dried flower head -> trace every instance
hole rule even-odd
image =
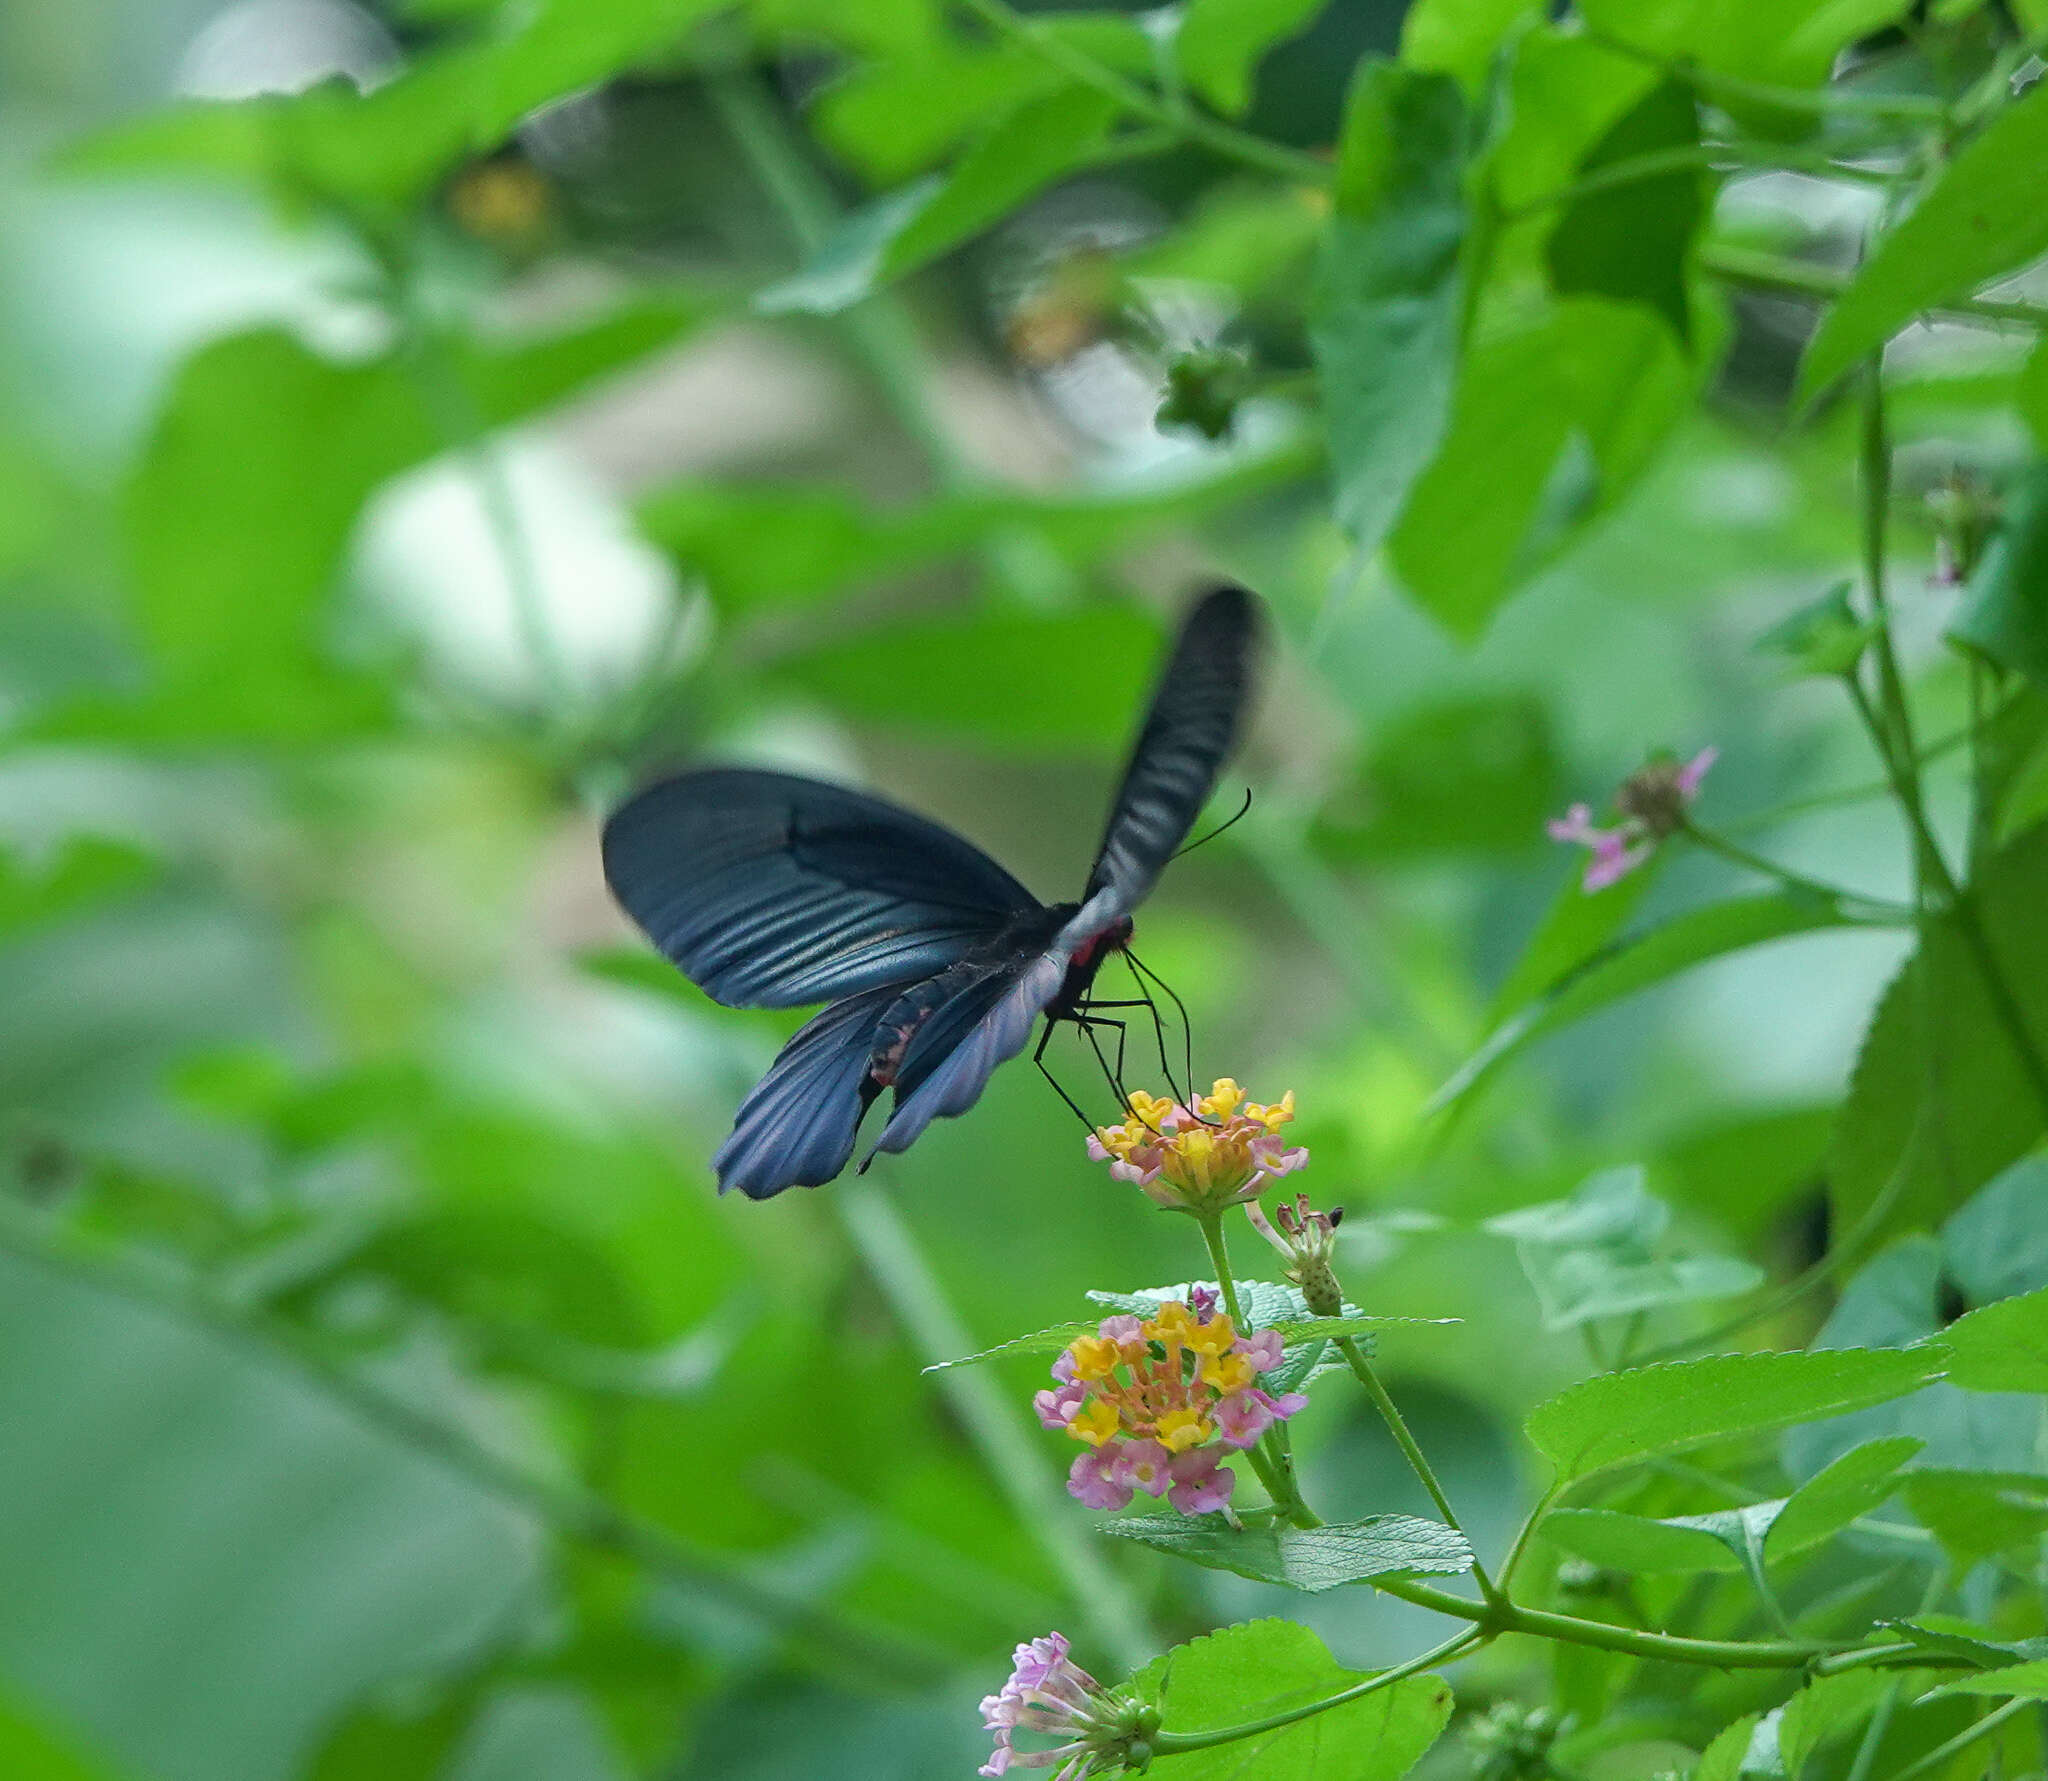
[[[980,1703],[985,1726],[996,1738],[990,1761],[977,1772],[984,1777],[1001,1777],[1012,1767],[1057,1769],[1052,1781],[1082,1781],[1086,1777],[1129,1768],[1158,1730],[1158,1710],[1103,1685],[1072,1661],[1068,1639],[1056,1631],[1015,1647],[1012,1672],[1000,1691]],[[1019,1729],[1057,1741],[1044,1748],[1017,1749],[1014,1739]]]
[[[1718,749],[1710,746],[1683,764],[1673,759],[1655,759],[1618,787],[1615,802],[1624,820],[1608,829],[1593,825],[1588,804],[1573,804],[1562,818],[1551,820],[1546,831],[1553,840],[1587,847],[1592,853],[1581,882],[1588,893],[1602,890],[1647,862],[1659,843],[1685,826],[1687,809],[1697,795],[1702,781],[1718,757]]]
[[[1044,1427],[1063,1431],[1086,1446],[1069,1471],[1069,1493],[1090,1507],[1118,1511],[1140,1491],[1191,1515],[1223,1508],[1234,1488],[1235,1474],[1220,1464],[1224,1451],[1249,1447],[1273,1424],[1297,1413],[1308,1402],[1301,1393],[1270,1393],[1257,1382],[1284,1359],[1281,1337],[1271,1329],[1246,1337],[1215,1306],[1165,1301],[1148,1321],[1126,1314],[1104,1319],[1095,1335],[1076,1338],[1051,1366],[1055,1385],[1036,1394],[1033,1405]]]
[[[1193,1097],[1192,1106],[1135,1091],[1127,1102],[1127,1121],[1099,1129],[1087,1139],[1090,1157],[1110,1164],[1112,1177],[1135,1184],[1157,1203],[1171,1209],[1207,1214],[1258,1198],[1273,1180],[1306,1166],[1308,1150],[1288,1147],[1279,1132],[1294,1119],[1294,1097],[1290,1089],[1276,1105],[1250,1104],[1234,1079],[1217,1079],[1208,1095]]]

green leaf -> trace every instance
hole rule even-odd
[[[1402,583],[1452,634],[1471,641],[1482,633],[1503,601],[1627,493],[1691,403],[1696,371],[1663,321],[1640,305],[1576,296],[1478,341],[1464,358],[1448,433],[1413,487],[1389,545]]]
[[[1453,1710],[1453,1690],[1442,1678],[1426,1674],[1408,1678],[1297,1722],[1202,1751],[1158,1757],[1148,1772],[1164,1781],[1303,1781],[1399,1781],[1435,1742]],[[1169,1650],[1130,1679],[1137,1697],[1159,1706],[1168,1732],[1194,1733],[1254,1722],[1327,1698],[1368,1678],[1337,1665],[1313,1630],[1289,1621],[1267,1620],[1233,1626]]]
[[[379,206],[407,205],[462,160],[497,147],[521,120],[548,101],[587,88],[681,43],[694,26],[719,8],[720,0],[545,0],[520,14],[518,29],[488,32],[420,57],[394,80],[363,93],[346,79],[332,79],[295,96],[184,104],[105,131],[71,148],[64,163],[75,171],[123,174],[175,170],[261,181],[289,200],[311,195]]]
[[[1802,360],[1795,391],[1800,400],[1812,399],[1921,312],[1970,292],[2048,251],[2048,208],[2040,205],[2037,171],[2048,159],[2048,94],[2038,85],[1995,114],[1988,125],[1947,162],[1936,181],[1904,219],[1884,235],[1851,284],[1824,317]]]
[[[1382,1576],[1415,1574],[1452,1575],[1470,1570],[1474,1554],[1460,1534],[1438,1523],[1394,1513],[1304,1529],[1274,1524],[1233,1528],[1219,1515],[1189,1516],[1166,1514],[1105,1521],[1099,1531],[1138,1542],[1210,1568],[1313,1593]]]
[[[1663,317],[1678,341],[1689,349],[1693,336],[1689,274],[1693,244],[1708,208],[1705,177],[1695,169],[1679,169],[1585,194],[1573,201],[1558,219],[1545,248],[1553,286],[1560,295],[1586,295],[1642,304]],[[1581,177],[1653,153],[1699,146],[1698,108],[1690,87],[1667,77],[1609,129],[1577,169]]]
[[[2001,521],[1977,564],[1948,633],[1951,639],[1973,649],[1998,666],[2025,676],[2039,689],[2048,690],[2048,462],[2040,462],[2008,493]]]
[[[1839,51],[1901,17],[1909,10],[1907,0],[1778,0],[1764,8],[1720,0],[1589,0],[1579,8],[1587,23],[1605,35],[1630,43],[1660,61],[1697,62],[1706,68],[1776,84],[1815,86],[1827,78]]]
[[[1874,1669],[1863,1669],[1810,1681],[1781,1708],[1764,1719],[1745,1765],[1765,1774],[1796,1778],[1804,1774],[1808,1761],[1822,1745],[1866,1720],[1894,1686],[1893,1679]]]
[[[2048,1700],[2048,1660],[2038,1660],[1966,1676],[1939,1687],[1921,1699],[1925,1700],[1953,1696],[1991,1696],[2040,1700]]]
[[[742,616],[764,609],[808,603],[925,564],[992,554],[1021,538],[1078,567],[1127,551],[1188,518],[1207,517],[1251,497],[1294,483],[1320,461],[1312,441],[1295,439],[1228,456],[1220,467],[1171,480],[1102,492],[1038,493],[1015,489],[983,489],[947,495],[908,509],[881,508],[845,488],[801,483],[689,483],[654,494],[638,510],[643,532],[706,582],[721,611]]]
[[[1971,1305],[1982,1306],[2048,1285],[2048,1219],[2042,1215],[2048,1204],[2048,1154],[2034,1153],[2003,1171],[1946,1221],[1940,1232],[1945,1270]]]
[[[1561,887],[1498,992],[1488,1013],[1489,1024],[1498,1026],[1532,1002],[1561,990],[1580,970],[1609,951],[1660,874],[1665,855],[1659,852],[1635,871],[1599,891],[1585,892],[1577,869]]]
[[[1928,923],[1919,949],[1884,992],[1865,1038],[1837,1123],[1826,1170],[1835,1229],[1855,1230],[1881,1194],[1885,1203],[1880,1232],[1935,1226],[1982,1185],[2038,1142],[2044,1128],[2044,1112],[2016,1055],[2012,1038],[1987,996],[1978,963],[1950,919]],[[2048,1035],[2048,928],[2038,917],[2048,890],[2048,828],[2025,833],[1982,865],[1972,898],[1993,954],[2032,1035]]]
[[[1677,1451],[1732,1434],[1760,1432],[1841,1414],[1910,1393],[1940,1377],[1944,1360],[1938,1348],[1726,1355],[1625,1371],[1588,1379],[1536,1408],[1525,1423],[1532,1442],[1554,1463],[1560,1483],[1623,1463]]]
[[[2032,1662],[2048,1658],[2048,1639],[2037,1637],[2011,1641],[1999,1640],[1976,1623],[1956,1617],[1929,1613],[1909,1619],[1896,1619],[1879,1622],[1882,1630],[1936,1654],[1963,1659],[1985,1670],[1995,1670],[2011,1664],[2015,1659]]]
[[[1311,1314],[1298,1288],[1289,1285],[1253,1279],[1235,1283],[1244,1324],[1254,1331],[1310,1319]],[[1212,1281],[1194,1281],[1131,1292],[1088,1290],[1086,1297],[1113,1310],[1151,1319],[1162,1304],[1173,1301],[1185,1303],[1198,1288],[1221,1297],[1218,1285]],[[1348,1314],[1357,1308],[1346,1306]]]
[[[2022,366],[2014,398],[2022,418],[2030,429],[2037,452],[2048,452],[2048,337],[2034,345]],[[2042,0],[2044,8],[2048,8],[2048,0]]]
[[[857,302],[981,232],[1037,192],[1096,159],[1118,114],[1117,102],[1091,88],[1065,87],[1023,104],[962,156],[945,176],[923,179],[875,201],[842,222],[804,270],[759,294],[754,307],[765,313],[834,313]]]
[[[1860,618],[1849,602],[1851,583],[1842,581],[1816,600],[1803,605],[1758,637],[1755,647],[1759,653],[1783,657],[1790,671],[1800,675],[1839,676],[1851,672],[1878,631],[1877,624]]]
[[[1541,835],[1543,819],[1557,807],[1561,772],[1552,723],[1544,703],[1528,693],[1459,696],[1422,705],[1378,731],[1350,783],[1319,814],[1314,834],[1318,848],[1337,859],[1404,859],[1475,851],[1526,852]]]
[[[1542,998],[1525,1004],[1502,1024],[1434,1095],[1431,1110],[1448,1109],[1469,1097],[1505,1063],[1533,1043],[1608,1006],[1710,960],[1795,935],[1864,924],[1837,900],[1802,891],[1787,890],[1731,899],[1692,910],[1599,949]]]
[[[1064,1323],[1008,1339],[976,1353],[928,1365],[921,1370],[930,1373],[1005,1358],[1056,1354],[1067,1348],[1077,1337],[1093,1335],[1098,1327],[1099,1320]]]
[[[303,742],[374,727],[386,716],[387,691],[366,675],[344,671],[331,650],[328,598],[363,504],[381,482],[451,445],[410,365],[391,358],[347,364],[323,359],[283,330],[267,329],[213,340],[183,364],[124,497],[137,619],[157,680],[141,709],[125,720],[152,734]],[[562,334],[465,350],[455,368],[488,425],[530,414],[674,338],[710,312],[707,304],[680,296],[639,303]]]
[[[1970,1391],[2038,1393],[2048,1392],[2048,1288],[1981,1307],[1956,1321],[1944,1331],[1941,1340],[1951,1351],[1950,1377],[1955,1385]]]
[[[2021,1472],[1917,1470],[1905,1479],[1902,1492],[1912,1515],[1936,1537],[1961,1575],[1981,1560],[2003,1552],[2032,1549],[2048,1528],[2048,1484],[2040,1476]]]
[[[1723,1728],[1705,1749],[1692,1773],[1691,1781],[1739,1781],[1761,1715],[1750,1713]]]
[[[1566,1508],[1550,1511],[1540,1526],[1546,1540],[1602,1568],[1632,1574],[1734,1572],[1741,1568],[1739,1557],[1714,1533],[1677,1520],[1657,1520],[1610,1510]]]
[[[1158,641],[1154,622],[1125,606],[1047,615],[1001,611],[893,624],[777,661],[773,678],[821,701],[846,717],[894,730],[960,736],[1017,747],[1082,747],[1107,754],[1122,746],[1133,710],[1141,704]],[[967,700],[932,696],[938,690],[986,685],[1000,673],[1005,696]]]
[[[920,44],[874,45],[874,60],[835,79],[818,97],[810,118],[820,139],[878,185],[892,185],[935,167],[1029,103],[1075,85],[1070,76],[1047,57],[1017,43],[956,40],[928,32]],[[1035,27],[1061,44],[1119,72],[1145,80],[1154,74],[1154,53],[1147,35],[1129,18],[1103,12],[1035,14]],[[854,20],[873,22],[873,6],[847,7],[838,0],[808,0],[841,38]]]
[[[1789,1497],[1728,1510],[1656,1520],[1601,1509],[1559,1509],[1546,1516],[1541,1531],[1554,1543],[1604,1568],[1632,1573],[1690,1573],[1759,1570],[1764,1561],[1788,1558],[1817,1544],[1875,1508],[1898,1489],[1897,1469],[1923,1446],[1915,1437],[1890,1437],[1869,1442],[1846,1453]]]
[[[1938,1468],[2009,1470],[2032,1465],[2044,1433],[2042,1401],[2030,1395],[1973,1395],[1944,1380],[1901,1402],[1871,1409],[1826,1425],[1798,1430],[1785,1441],[1784,1463],[1795,1476],[1808,1476],[1853,1444],[1884,1436],[1912,1435],[1926,1442],[1919,1463]],[[1945,1339],[1945,1322],[1954,1284],[1944,1278],[1941,1246],[1931,1235],[1915,1234],[1894,1242],[1851,1277],[1813,1345],[1817,1349],[1862,1349],[1926,1344]]]
[[[1669,1208],[1647,1193],[1639,1166],[1603,1171],[1584,1181],[1569,1199],[1523,1208],[1488,1220],[1485,1229],[1515,1241],[1519,1261],[1536,1295],[1547,1332],[1570,1328],[1604,1317],[1623,1315],[1684,1301],[1728,1296],[1753,1289],[1762,1279],[1761,1271],[1747,1263],[1724,1257],[1668,1258],[1654,1254],[1669,1225]]]
[[[1767,1534],[1766,1549],[1771,1558],[1790,1556],[1821,1542],[1852,1522],[1874,1511],[1901,1488],[1898,1469],[1923,1449],[1925,1443],[1915,1436],[1904,1435],[1877,1438],[1850,1449],[1806,1482],[1779,1507]]]
[[[1446,77],[1368,59],[1358,67],[1347,102],[1330,218],[1309,304],[1310,336],[1328,427],[1337,516],[1365,551],[1377,547],[1397,518],[1415,480],[1435,456],[1449,424],[1464,299],[1461,260],[1467,231],[1462,176],[1469,127],[1460,90]]]
[[[1218,111],[1233,117],[1242,114],[1252,102],[1252,73],[1268,50],[1306,29],[1327,0],[1188,0],[1174,44],[1178,66],[1189,87]]]
[[[1498,50],[1518,26],[1541,17],[1540,0],[1416,0],[1402,19],[1401,59],[1410,66],[1452,73],[1469,89],[1477,89]]]
[[[117,1769],[67,1736],[58,1736],[57,1728],[14,1698],[10,1690],[0,1690],[0,1771],[11,1781],[116,1781]]]

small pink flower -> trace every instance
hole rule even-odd
[[[1218,1451],[1211,1446],[1175,1454],[1170,1463],[1173,1481],[1169,1494],[1171,1506],[1185,1516],[1221,1510],[1230,1500],[1235,1484],[1235,1472],[1222,1464]]]
[[[1206,1285],[1197,1284],[1190,1288],[1186,1302],[1190,1312],[1198,1323],[1207,1324],[1219,1308],[1220,1298],[1216,1290]]]
[[[1246,1390],[1221,1399],[1213,1412],[1223,1446],[1240,1450],[1253,1446],[1275,1420],[1270,1396],[1262,1391]]]
[[[1122,1443],[1112,1441],[1099,1448],[1088,1448],[1077,1457],[1070,1469],[1067,1486],[1069,1493],[1087,1507],[1114,1512],[1127,1506],[1133,1495],[1132,1484],[1124,1478],[1121,1457]]]
[[[1077,1382],[1065,1382],[1057,1388],[1038,1391],[1033,1400],[1033,1407],[1044,1427],[1054,1431],[1064,1431],[1087,1399],[1087,1387]]]
[[[1304,1394],[1293,1392],[1276,1397],[1258,1388],[1251,1388],[1220,1399],[1213,1412],[1223,1446],[1234,1449],[1249,1448],[1276,1422],[1288,1419],[1305,1407],[1308,1400]]]
[[[1099,1339],[1115,1344],[1127,1360],[1145,1352],[1147,1344],[1139,1318],[1130,1314],[1120,1314],[1102,1320],[1098,1331]]]
[[[1581,882],[1586,893],[1602,891],[1644,864],[1654,853],[1658,844],[1684,827],[1687,807],[1694,801],[1707,774],[1718,758],[1719,748],[1710,746],[1682,764],[1668,758],[1654,760],[1624,781],[1614,799],[1623,819],[1607,829],[1593,824],[1590,806],[1575,802],[1562,817],[1547,822],[1546,833],[1556,842],[1586,847],[1591,854]]]
[[[985,1697],[980,1706],[985,1728],[994,1735],[995,1748],[979,1774],[993,1781],[1013,1768],[1057,1770],[1052,1781],[1078,1781],[1129,1769],[1133,1753],[1158,1731],[1158,1709],[1102,1684],[1072,1661],[1068,1641],[1056,1632],[1016,1647],[1012,1672],[998,1693]],[[1018,1748],[1015,1739],[1020,1731],[1028,1737],[1062,1741],[1043,1748]]]
[[[1170,1466],[1174,1456],[1162,1442],[1150,1439],[1122,1443],[1117,1457],[1115,1476],[1126,1489],[1126,1501],[1131,1490],[1139,1490],[1154,1498],[1163,1496],[1172,1482]]]
[[[1071,1351],[1063,1349],[1057,1358],[1051,1363],[1050,1370],[1051,1376],[1062,1384],[1071,1383],[1075,1380],[1075,1370],[1073,1357]]]
[[[1249,1338],[1241,1338],[1236,1345],[1236,1351],[1248,1357],[1259,1372],[1270,1371],[1280,1365],[1284,1354],[1283,1341],[1278,1331],[1269,1329],[1258,1332]]]

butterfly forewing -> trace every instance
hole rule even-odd
[[[604,864],[613,893],[664,954],[714,999],[735,1006],[794,1007],[918,981],[937,973],[998,934],[1021,912],[1042,907],[1005,869],[955,833],[877,798],[817,781],[755,770],[719,769],[685,774],[654,785],[624,805],[605,826]]]
[[[1124,915],[1141,902],[1198,817],[1237,738],[1256,653],[1257,618],[1250,594],[1228,585],[1206,595],[1189,613],[1162,675],[1119,788],[1087,888],[1089,900],[1105,888],[1113,891],[1115,912]]]
[[[1126,918],[1187,836],[1237,735],[1257,638],[1253,602],[1241,589],[1221,588],[1199,602],[1185,621],[1139,732],[1081,905],[1044,906],[987,855],[947,829],[866,794],[793,776],[732,768],[689,773],[653,786],[620,808],[604,829],[605,873],[618,900],[673,962],[714,999],[739,1006],[787,1007],[832,1002],[793,1037],[743,1104],[716,1162],[720,1184],[758,1198],[831,1179],[851,1159],[861,1118],[884,1088],[894,1088],[894,1109],[873,1150],[902,1151],[936,1118],[961,1114],[977,1100],[994,1069],[1024,1048],[1040,1015],[1072,1016],[1104,945],[1122,944]]]

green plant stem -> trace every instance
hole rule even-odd
[[[1330,184],[1334,171],[1328,162],[1173,104],[1157,93],[1091,57],[1000,0],[961,0],[962,8],[1000,36],[1019,45],[1075,81],[1113,99],[1129,113],[1166,128],[1181,137],[1249,167],[1296,182],[1320,186]]]
[[[1154,1641],[1134,1598],[1070,1512],[1068,1502],[1049,1477],[1043,1453],[993,1375],[976,1368],[951,1368],[937,1376],[938,1384],[1009,1504],[1061,1575],[1088,1624],[1091,1637],[1130,1670],[1150,1659]],[[874,1181],[858,1179],[842,1184],[832,1197],[840,1222],[923,1360],[929,1364],[974,1351],[975,1343],[904,1220]]]
[[[708,71],[703,82],[712,106],[781,218],[800,254],[807,259],[819,250],[843,214],[833,194],[796,143],[783,116],[750,68],[727,66]],[[884,291],[842,312],[836,320],[845,340],[900,427],[917,444],[941,487],[960,490],[976,481],[972,467],[926,398],[930,383],[915,326],[898,296]]]
[[[1489,1635],[1478,1629],[1468,1629],[1423,1654],[1327,1697],[1244,1724],[1207,1731],[1178,1733],[1162,1729],[1151,1741],[1156,1755],[1165,1756],[1212,1748],[1278,1730],[1377,1692],[1474,1650],[1488,1642]]]
[[[1885,540],[1890,488],[1890,448],[1886,426],[1880,363],[1871,361],[1865,382],[1860,454],[1864,575],[1878,629],[1873,647],[1878,666],[1880,708],[1875,710],[1853,674],[1843,682],[1879,753],[1913,838],[1922,907],[1929,884],[1940,893],[2044,1116],[2048,1118],[2048,1067],[1992,948],[1973,895],[1954,878],[1928,819],[1919,779],[1911,716],[1892,640],[1885,580]]]
[[[1757,290],[1824,301],[1839,297],[1853,281],[1852,273],[1729,244],[1710,243],[1703,246],[1698,257],[1699,267],[1711,276]],[[1956,319],[2017,324],[2037,330],[2048,329],[2048,307],[2028,302],[1979,298],[1955,298],[1930,306],[1928,313]]]
[[[1434,1611],[1475,1622],[1488,1634],[1522,1633],[1653,1660],[1719,1668],[1776,1669],[1821,1668],[1834,1669],[1913,1662],[1921,1667],[1968,1668],[1967,1660],[1908,1645],[1847,1648],[1806,1641],[1731,1641],[1700,1639],[1627,1628],[1501,1600],[1477,1602],[1407,1578],[1385,1577],[1372,1580],[1373,1588]]]
[[[1337,1337],[1336,1344],[1354,1375],[1378,1411],[1411,1468],[1431,1498],[1443,1521],[1471,1544],[1437,1476],[1394,1401],[1355,1337]],[[1476,1582],[1489,1600],[1499,1599],[1499,1591],[1483,1565],[1475,1556],[1471,1569]]]
[[[1738,866],[1774,880],[1788,890],[1834,902],[1855,905],[1871,911],[1874,919],[1885,924],[1911,925],[1916,913],[1909,907],[1816,880],[1785,867],[1687,819],[1681,832],[1696,844]]]
[[[55,1275],[207,1334],[266,1367],[284,1366],[355,1421],[462,1479],[509,1508],[532,1516],[558,1535],[622,1559],[655,1576],[717,1596],[743,1615],[801,1640],[809,1650],[892,1684],[926,1685],[945,1672],[945,1660],[883,1633],[853,1624],[754,1571],[744,1560],[692,1545],[666,1528],[636,1516],[577,1482],[536,1473],[336,1362],[301,1331],[277,1317],[221,1297],[195,1276],[86,1250],[33,1216],[8,1205],[0,1211],[0,1249]]]
[[[1298,1527],[1320,1526],[1320,1520],[1308,1507],[1301,1495],[1290,1452],[1284,1441],[1273,1438],[1283,1433],[1276,1428],[1256,1446],[1243,1451],[1279,1512]],[[1208,1250],[1226,1312],[1240,1332],[1246,1328],[1219,1212],[1194,1213]]]
[[[480,404],[450,346],[447,329],[422,300],[411,254],[374,229],[357,227],[358,238],[381,267],[400,332],[401,351],[446,447],[455,453],[469,473],[506,580],[516,626],[538,678],[544,731],[565,721],[574,697],[573,677],[548,616],[545,592],[503,459]]]
[[[1916,1777],[1940,1771],[1956,1756],[2036,1703],[2029,1699],[2015,1699],[1986,1715],[1964,1731],[1896,1772],[1890,1781],[1915,1781]]]

